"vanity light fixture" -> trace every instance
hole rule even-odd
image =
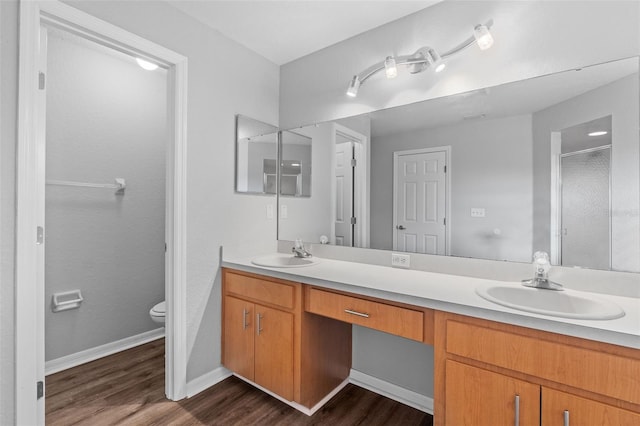
[[[493,38],[489,30],[493,24],[493,20],[489,20],[486,24],[479,24],[474,27],[473,34],[457,46],[441,54],[432,47],[423,47],[419,49],[413,54],[394,57],[388,55],[385,60],[371,66],[358,74],[354,75],[351,80],[348,88],[346,94],[351,97],[356,97],[361,84],[380,71],[384,70],[387,78],[395,78],[398,73],[397,65],[406,65],[410,74],[416,74],[431,68],[437,73],[443,71],[446,66],[444,60],[460,52],[475,43],[481,50],[485,50],[489,48],[493,45]]]
[[[487,50],[492,46],[494,42],[493,38],[486,25],[478,24],[474,29],[474,37],[478,45],[481,50]]]
[[[593,137],[602,136],[608,134],[608,132],[606,131],[595,131],[588,133],[588,136]]]
[[[385,74],[388,79],[391,79],[397,77],[398,71],[397,73],[397,68],[395,59],[391,56],[387,56],[384,63],[385,69]]]

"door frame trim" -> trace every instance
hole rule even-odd
[[[15,344],[15,419],[17,424],[44,424],[44,398],[36,399],[36,382],[44,380],[44,244],[36,244],[35,231],[38,226],[44,226],[44,124],[38,117],[44,117],[38,86],[40,53],[40,28],[43,21],[57,21],[85,35],[122,50],[151,58],[167,67],[168,95],[169,100],[168,123],[173,137],[169,141],[167,154],[166,235],[167,247],[165,277],[165,291],[167,300],[165,389],[168,399],[179,400],[186,396],[187,345],[186,314],[186,186],[187,110],[187,58],[159,45],[58,1],[20,1],[19,90],[18,114],[16,247]]]
[[[421,154],[437,152],[445,152],[447,169],[445,175],[445,216],[446,220],[445,231],[445,256],[451,255],[451,233],[450,231],[452,223],[451,213],[451,173],[452,169],[451,146],[440,146],[438,147],[432,147],[406,150],[396,151],[393,152],[392,186],[393,202],[392,225],[392,250],[397,250],[397,229],[394,227],[397,222],[397,190],[396,192],[397,180],[396,173],[400,155],[406,155]]]

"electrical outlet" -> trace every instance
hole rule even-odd
[[[395,267],[404,268],[410,268],[410,255],[408,254],[392,253],[391,258],[391,266]]]
[[[481,218],[485,217],[485,209],[483,208],[471,208],[471,217]]]

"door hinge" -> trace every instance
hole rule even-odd
[[[444,169],[444,173],[447,173],[447,167],[445,164]]]
[[[357,164],[357,160],[354,158],[352,158],[351,161],[351,167],[356,167]]]
[[[43,397],[44,395],[44,382],[42,381],[38,381],[37,384],[37,399],[39,399]]]
[[[38,83],[39,90],[44,90],[45,88],[45,83],[46,77],[44,73],[43,72],[39,72],[39,76]]]
[[[357,221],[356,217],[351,217],[350,222],[353,225],[355,225]]]
[[[44,231],[42,226],[37,226],[36,234],[36,244],[39,245],[43,244],[44,236]]]
[[[443,225],[447,226],[446,225],[446,218],[444,218],[443,221]]]
[[[164,247],[165,254],[167,251],[167,245],[165,242]]]

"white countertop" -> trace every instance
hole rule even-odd
[[[488,301],[477,295],[475,291],[476,286],[489,283],[507,285],[508,282],[413,270],[319,258],[313,258],[319,262],[311,266],[288,268],[271,268],[256,266],[250,262],[253,257],[247,258],[223,255],[222,266],[313,285],[439,310],[557,333],[639,349],[640,349],[640,299],[636,298],[599,294],[593,296],[614,302],[624,309],[625,315],[621,318],[610,320],[580,320],[556,317],[526,312],[501,306]],[[521,284],[513,282],[513,286]]]

